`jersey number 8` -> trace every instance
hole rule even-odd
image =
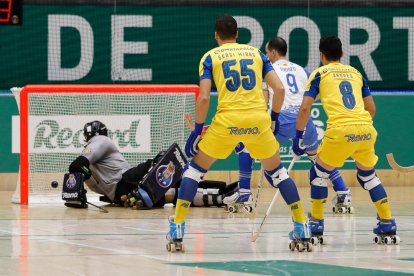
[[[240,73],[236,70],[230,68],[238,63],[236,60],[231,60],[223,62],[222,65],[223,74],[225,79],[232,78],[226,81],[226,87],[230,92],[234,92],[239,89],[240,85],[246,90],[252,90],[256,85],[256,75],[253,69],[252,69],[247,66],[253,64],[253,59],[242,59],[238,62],[240,62]],[[241,77],[240,76],[248,78],[244,78],[240,81]]]
[[[343,81],[339,84],[339,88],[341,95],[342,93],[342,100],[345,107],[349,109],[353,109],[355,107],[356,103],[355,98],[353,94],[353,91],[351,83],[348,81]]]

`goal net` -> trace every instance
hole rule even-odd
[[[160,150],[166,150],[174,141],[183,148],[189,131],[185,123],[184,114],[189,113],[194,115],[195,101],[198,91],[198,86],[194,85],[29,85],[21,89],[13,89],[20,109],[20,170],[19,181],[12,202],[24,204],[53,200],[61,200],[62,180],[70,164],[81,152],[84,146],[83,127],[85,123],[95,120],[101,121],[108,127],[108,136],[115,142],[119,149],[131,166],[135,165],[155,156]],[[59,187],[55,189],[51,187],[51,181],[59,181]]]

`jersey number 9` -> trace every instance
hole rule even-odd
[[[253,59],[242,59],[238,62],[240,62],[240,73],[236,70],[230,68],[238,63],[236,60],[223,61],[222,66],[223,74],[226,79],[228,79],[226,82],[226,87],[230,92],[234,92],[239,89],[240,85],[246,90],[252,90],[256,85],[256,75],[253,69],[252,69],[247,66],[253,64]],[[241,77],[248,77],[241,80],[240,81]]]
[[[299,91],[296,80],[295,75],[293,74],[288,73],[287,75],[286,73],[286,80],[289,87],[289,92],[292,92],[290,93],[295,94],[299,92]]]
[[[351,83],[348,81],[343,81],[339,84],[339,88],[341,95],[342,93],[342,100],[345,107],[349,109],[353,109],[355,107],[356,103],[355,98],[353,94],[353,91]]]

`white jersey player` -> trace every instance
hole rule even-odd
[[[296,120],[299,109],[301,105],[308,79],[309,72],[301,66],[287,60],[286,56],[287,50],[287,43],[282,37],[276,37],[269,40],[266,45],[266,53],[285,89],[285,96],[283,106],[279,118],[279,129],[276,138],[280,145],[295,137],[296,131]],[[252,168],[252,161],[248,152],[241,143],[236,148],[236,153],[239,154],[239,167],[240,171],[239,188],[239,192],[231,196],[224,199],[224,203],[230,205],[235,202],[243,201],[247,198],[251,201],[250,183]],[[349,209],[351,197],[349,191],[337,169],[329,176],[337,193],[335,200],[334,212],[353,212]],[[309,118],[303,138],[304,143],[308,157],[312,162],[315,162],[318,142],[316,129],[311,118]],[[264,84],[265,98],[268,98],[268,102],[272,102],[273,91]]]

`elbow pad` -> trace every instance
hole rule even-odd
[[[91,172],[89,168],[90,163],[88,159],[87,158],[83,156],[80,156],[72,162],[69,167],[69,172],[72,173],[78,172],[84,174],[84,180],[86,180],[90,178],[91,176]]]

